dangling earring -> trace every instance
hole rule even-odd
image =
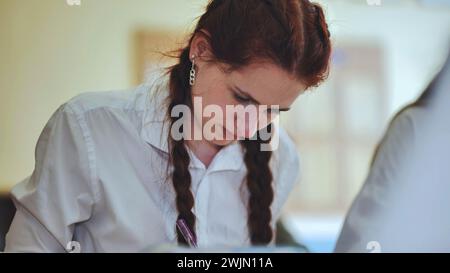
[[[195,82],[196,78],[195,63],[195,55],[192,55],[192,61],[191,59],[192,65],[190,72],[190,78],[189,82],[191,86],[193,86]]]

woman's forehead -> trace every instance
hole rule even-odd
[[[283,69],[275,65],[266,63],[256,63],[247,66],[230,74],[230,84],[249,94],[263,104],[273,104],[273,102],[280,102],[276,104],[287,103],[292,103],[300,94],[306,88],[304,84]]]

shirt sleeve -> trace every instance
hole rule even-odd
[[[9,231],[6,237],[6,252],[64,252],[67,246],[73,239],[75,224],[88,220],[91,216],[96,194],[93,186],[94,176],[94,161],[93,148],[90,144],[86,124],[81,115],[75,113],[67,102],[60,106],[50,118],[39,137],[35,151],[35,166],[33,174],[15,186],[12,190],[12,198],[17,210]]]
[[[355,199],[347,215],[340,235],[335,248],[335,252],[368,252],[371,248],[371,242],[379,232],[380,226],[383,222],[383,213],[392,210],[390,196],[393,189],[403,179],[399,179],[400,170],[405,166],[405,159],[411,157],[411,151],[414,146],[415,131],[413,112],[409,109],[396,117],[392,122],[379,146],[378,150],[375,154],[373,162],[367,178],[361,190]]]

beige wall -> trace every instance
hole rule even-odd
[[[6,190],[32,172],[34,165],[34,148],[40,132],[54,110],[62,103],[80,92],[130,87],[135,84],[135,70],[133,36],[136,30],[146,28],[188,31],[206,3],[204,0],[81,0],[81,6],[68,6],[65,0],[0,0],[0,190]]]

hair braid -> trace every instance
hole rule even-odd
[[[250,196],[249,195],[248,212],[248,225],[251,243],[254,245],[262,245],[270,243],[273,237],[273,232],[271,225],[272,216],[270,207],[272,203],[274,196],[272,185],[273,176],[269,164],[272,155],[271,151],[261,151],[261,145],[270,142],[261,140],[258,131],[257,140],[243,140],[241,143],[245,150],[244,160],[247,168],[247,172],[246,181]],[[267,128],[271,131],[272,126],[270,124]]]
[[[175,140],[168,135],[169,151],[169,161],[174,168],[171,176],[173,185],[176,195],[175,203],[179,214],[177,219],[184,219],[186,223],[195,236],[195,226],[196,218],[192,210],[194,206],[194,197],[191,190],[192,179],[189,170],[190,158],[184,143],[184,139],[179,140]],[[191,105],[190,88],[188,84],[189,80],[189,67],[190,63],[189,54],[189,48],[184,48],[180,55],[180,62],[171,68],[170,78],[169,115],[175,106],[180,105]],[[188,244],[177,228],[178,243],[186,245]],[[179,118],[170,116],[171,125]]]

